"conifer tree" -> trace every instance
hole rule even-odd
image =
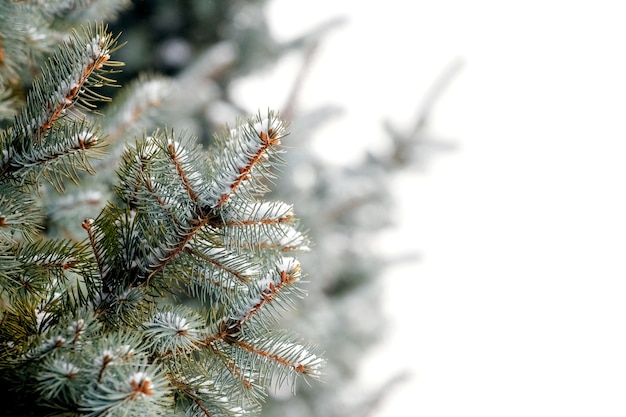
[[[287,42],[274,41],[264,13],[264,1],[251,0],[180,1],[154,0],[131,3],[127,0],[79,2],[71,0],[40,2],[0,2],[0,76],[3,80],[0,92],[0,127],[10,128],[34,77],[45,62],[53,46],[66,41],[71,28],[93,19],[108,21],[110,33],[122,33],[119,42],[126,44],[112,55],[125,63],[123,71],[105,75],[121,84],[121,89],[102,82],[91,90],[113,101],[91,101],[92,112],[68,105],[66,113],[82,110],[81,117],[95,122],[104,150],[88,162],[92,173],[77,172],[78,182],[63,180],[60,193],[44,179],[30,198],[30,215],[39,215],[37,236],[79,242],[87,235],[80,219],[96,218],[109,202],[120,201],[116,193],[120,182],[116,173],[127,147],[136,148],[135,140],[147,137],[186,143],[195,139],[214,150],[213,136],[223,137],[220,125],[235,114],[255,113],[232,97],[230,87],[243,76],[276,63],[284,53],[303,53],[303,74],[316,45],[335,21]],[[289,152],[280,155],[286,162],[266,199],[291,201],[316,246],[314,250],[297,254],[305,271],[313,271],[314,284],[307,287],[311,295],[298,302],[297,309],[282,313],[280,326],[296,330],[324,346],[328,363],[323,384],[300,384],[297,397],[270,388],[262,413],[269,416],[362,416],[383,397],[395,380],[382,380],[377,388],[361,389],[355,377],[365,352],[385,337],[386,319],[380,309],[381,275],[391,261],[372,250],[371,242],[377,241],[377,233],[393,222],[390,187],[395,177],[421,165],[430,142],[425,124],[432,103],[427,99],[415,127],[405,134],[389,127],[390,153],[374,154],[348,167],[331,166],[305,146],[315,128],[340,111],[327,107],[304,113],[290,99],[280,112],[290,123]],[[177,289],[177,305],[201,308],[202,300]],[[292,87],[287,79],[279,88],[293,88],[289,98],[296,98],[301,76]],[[16,388],[14,383],[0,377],[3,389]],[[92,156],[101,149],[90,149]]]
[[[122,64],[113,59],[120,43],[104,24],[89,23],[94,17],[105,20],[114,17],[128,2],[58,0],[47,2],[0,2],[0,115],[2,122],[0,137],[0,387],[9,394],[2,408],[12,415],[157,415],[240,416],[259,412],[267,390],[320,376],[323,361],[313,346],[292,332],[278,329],[278,316],[304,294],[301,284],[302,272],[296,255],[310,245],[295,216],[292,204],[263,199],[276,177],[287,127],[274,111],[261,112],[218,134],[204,148],[195,136],[168,125],[145,132],[146,122],[172,90],[170,80],[143,75],[108,106],[104,88],[116,85],[114,79]],[[115,171],[115,177],[97,174]]]

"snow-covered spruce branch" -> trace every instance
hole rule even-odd
[[[269,321],[273,321],[267,305],[272,302],[280,302],[280,297],[288,295],[300,278],[300,265],[294,258],[284,258],[276,263],[276,268],[269,272],[268,276],[249,287],[247,297],[241,299],[238,305],[234,305],[230,314],[210,325],[205,327],[199,315],[178,308],[159,311],[145,323],[147,338],[158,358],[158,362],[168,362],[197,351],[207,352],[211,356],[226,358],[237,358],[228,362],[230,384],[240,384],[242,389],[249,390],[255,387],[260,379],[267,380],[267,384],[279,384],[286,375],[291,375],[290,382],[293,384],[296,375],[315,377],[319,376],[322,359],[311,353],[312,347],[294,339],[293,335],[284,332],[268,330]],[[258,372],[258,368],[265,369],[272,369],[271,372]],[[297,288],[295,293],[302,293]],[[251,324],[253,318],[258,320]]]
[[[21,129],[15,132],[15,144],[36,144],[42,141],[42,137],[54,122],[66,114],[69,109],[76,105],[89,109],[93,107],[95,102],[109,99],[97,94],[92,88],[110,84],[114,81],[106,76],[108,72],[104,66],[120,65],[120,63],[110,61],[110,54],[115,47],[116,40],[102,27],[95,29],[86,28],[84,34],[74,34],[69,45],[62,45],[42,69],[41,76],[37,78],[29,95],[26,105],[17,116],[16,123]]]
[[[95,310],[108,327],[120,322],[143,326],[153,362],[169,370],[169,379],[174,387],[184,387],[182,394],[190,406],[202,410],[201,405],[215,400],[198,374],[190,378],[189,368],[182,374],[179,368],[190,361],[212,366],[201,371],[212,381],[219,381],[220,393],[224,390],[236,398],[258,396],[265,386],[293,382],[296,375],[318,378],[322,361],[311,348],[290,334],[268,330],[276,323],[279,309],[293,307],[293,297],[301,297],[303,292],[298,286],[301,277],[300,264],[295,258],[283,256],[287,252],[308,249],[307,239],[297,228],[291,206],[281,202],[259,202],[254,197],[262,196],[265,187],[252,187],[270,174],[272,155],[278,152],[279,138],[285,135],[284,126],[271,111],[265,118],[259,116],[230,131],[228,137],[216,143],[224,148],[206,155],[188,138],[175,136],[170,132],[156,132],[126,151],[119,171],[120,183],[116,188],[119,201],[108,206],[99,218],[85,226],[102,274],[104,297]],[[152,308],[145,305],[151,294],[167,291],[173,288],[202,301],[205,306],[199,311],[181,307]],[[218,168],[224,164],[231,169],[230,174]],[[268,236],[282,236],[272,240],[272,245],[267,245]],[[242,157],[233,149],[246,149]],[[235,409],[246,408],[241,403]],[[248,236],[249,241],[238,240]]]
[[[257,411],[268,388],[320,376],[323,361],[312,346],[289,331],[275,329],[281,312],[304,295],[297,252],[309,250],[308,238],[300,229],[292,206],[281,201],[262,201],[280,163],[281,141],[287,133],[284,123],[272,111],[242,121],[215,138],[208,150],[198,146],[194,137],[159,129],[137,140],[121,154],[113,198],[94,219],[81,220],[85,240],[49,239],[36,195],[44,178],[62,193],[66,179],[81,181],[78,170],[92,171],[87,156],[106,139],[106,131],[126,135],[145,110],[162,103],[158,93],[153,101],[131,101],[120,114],[135,114],[131,119],[118,118],[119,130],[100,122],[100,114],[86,114],[102,97],[93,89],[112,82],[109,77],[115,40],[101,25],[75,34],[51,56],[14,119],[14,123],[0,133],[0,388],[12,390],[9,410],[17,415],[130,415],[241,416]]]
[[[118,198],[126,204],[109,205],[94,225],[97,234],[102,234],[101,242],[111,242],[95,249],[95,253],[105,251],[110,263],[102,269],[107,271],[103,279],[107,287],[119,274],[120,266],[133,272],[126,279],[128,286],[139,285],[162,273],[165,268],[179,258],[199,258],[241,279],[248,271],[234,272],[246,256],[233,250],[232,259],[226,262],[221,248],[231,242],[215,245],[216,240],[234,240],[220,232],[226,224],[222,219],[222,211],[232,218],[236,210],[229,210],[230,206],[238,207],[255,196],[261,195],[267,190],[261,180],[272,176],[270,169],[276,162],[277,147],[285,133],[283,123],[271,112],[267,118],[258,117],[229,132],[228,136],[216,139],[214,149],[207,153],[202,153],[183,136],[175,138],[172,132],[157,132],[126,152],[119,171],[120,185],[116,187]],[[122,236],[129,242],[120,246],[118,241],[105,237],[118,234],[119,230],[127,231]],[[149,237],[141,236],[139,230],[155,231]],[[148,239],[145,244],[138,244],[137,237]],[[121,248],[126,248],[133,253],[120,254]],[[114,228],[109,228],[113,218]]]
[[[90,167],[84,155],[84,151],[92,149],[99,143],[95,122],[87,120],[79,109],[92,110],[98,101],[107,101],[107,98],[95,92],[96,88],[114,83],[108,76],[120,63],[110,60],[110,55],[116,48],[116,39],[101,26],[95,28],[86,28],[82,34],[75,32],[68,44],[64,44],[51,56],[30,90],[25,104],[16,116],[14,126],[1,132],[0,143],[2,154],[0,161],[0,174],[13,176],[23,183],[34,183],[39,175],[45,176],[55,187],[62,189],[65,176],[77,181],[77,169],[91,171]]]
[[[271,385],[292,384],[297,376],[318,378],[323,361],[310,345],[289,332],[272,330],[279,308],[292,307],[292,298],[304,295],[298,285],[301,275],[299,261],[282,254],[296,249],[293,245],[277,248],[257,244],[249,245],[223,237],[230,232],[249,227],[252,236],[260,223],[264,227],[293,225],[292,235],[298,235],[291,206],[281,203],[242,201],[254,194],[252,189],[239,196],[255,175],[263,174],[252,167],[243,170],[249,177],[243,180],[234,175],[231,197],[209,208],[204,204],[205,184],[214,185],[215,181],[199,181],[209,175],[219,160],[198,158],[199,149],[189,140],[184,146],[172,136],[159,132],[128,150],[126,162],[135,161],[137,177],[120,172],[118,212],[111,205],[98,220],[84,222],[89,235],[88,246],[73,248],[72,243],[60,241],[22,251],[17,260],[41,271],[40,290],[29,303],[22,299],[22,309],[34,306],[41,339],[16,358],[21,370],[34,369],[23,373],[25,386],[34,383],[43,405],[90,414],[158,410],[167,406],[175,392],[184,410],[193,410],[201,415],[240,415],[257,408],[263,392]],[[174,288],[205,301],[201,309],[154,305],[154,293],[172,292]],[[165,248],[183,248],[158,259],[147,247],[152,234],[163,238],[171,232],[159,224],[159,220],[174,225],[176,243]],[[249,127],[276,123],[277,117],[270,112],[267,119],[257,118],[244,124],[243,132],[256,134],[264,147],[263,133]],[[141,273],[138,266],[142,255],[155,261],[158,268],[145,261],[144,275],[153,274],[151,280],[119,279]],[[151,173],[177,179],[165,184],[166,189],[147,186],[155,183]],[[250,161],[270,163],[254,151],[249,154]],[[78,285],[68,281],[69,274],[80,275],[84,278]],[[105,290],[99,300],[91,292],[98,288]],[[189,164],[200,159],[204,163],[193,167],[207,172],[193,170]],[[98,272],[105,285],[99,288]],[[259,233],[262,242],[268,233]],[[118,352],[134,352],[131,356]]]

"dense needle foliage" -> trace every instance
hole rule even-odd
[[[61,27],[44,26],[46,45],[37,43],[36,25],[82,4],[59,1],[44,8],[40,4],[0,2],[0,60],[1,70],[0,191],[0,387],[11,394],[2,407],[15,415],[166,415],[241,416],[259,411],[266,391],[285,384],[294,385],[296,377],[319,377],[322,360],[311,345],[289,331],[277,329],[278,315],[304,294],[300,286],[302,274],[296,253],[308,250],[308,239],[299,227],[291,204],[262,200],[280,165],[281,142],[287,134],[285,123],[272,111],[261,112],[218,134],[205,149],[195,137],[167,126],[140,135],[131,127],[151,104],[163,98],[150,87],[162,81],[157,77],[141,77],[117,106],[100,107],[110,99],[98,90],[115,84],[114,77],[122,64],[111,59],[120,45],[105,26],[90,24],[66,33]],[[116,166],[117,179],[101,178],[100,185],[63,201],[64,190],[92,180],[99,166]],[[57,211],[66,204],[72,226],[60,229],[50,214]],[[114,14],[126,2],[111,2],[103,13]],[[112,137],[127,145],[107,148]],[[75,217],[78,212],[95,212],[94,217]],[[35,70],[32,82],[24,65]]]

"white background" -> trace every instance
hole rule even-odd
[[[437,104],[431,120],[433,134],[457,143],[457,151],[435,155],[424,173],[407,176],[393,185],[399,194],[398,230],[382,239],[383,251],[398,245],[417,249],[422,257],[416,265],[393,269],[385,279],[387,310],[394,318],[394,332],[388,343],[367,360],[363,378],[373,382],[399,369],[411,369],[412,379],[396,391],[369,417],[414,416],[626,416],[626,183],[626,16],[618,1],[438,1],[420,2],[393,0],[381,2],[338,0],[297,1],[275,0],[271,3],[272,25],[278,38],[296,36],[335,16],[348,16],[348,24],[333,32],[322,45],[304,89],[301,107],[337,104],[347,109],[344,117],[319,131],[318,149],[340,162],[360,146],[375,147],[384,135],[380,122],[387,117],[400,126],[415,116],[421,98],[444,68],[459,57],[465,64]],[[254,109],[282,105],[283,98],[265,82],[257,82]],[[258,97],[267,97],[268,103],[258,103]]]

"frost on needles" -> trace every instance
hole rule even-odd
[[[288,383],[293,387],[297,378],[318,378],[323,361],[312,346],[287,330],[276,329],[281,309],[291,308],[303,294],[297,251],[308,250],[308,239],[300,229],[292,206],[283,202],[261,200],[276,173],[286,128],[276,113],[259,114],[216,136],[208,149],[201,148],[193,137],[165,128],[144,135],[125,147],[118,165],[114,195],[96,218],[74,219],[84,228],[84,240],[51,238],[45,234],[44,213],[38,199],[45,182],[62,193],[68,181],[77,182],[92,169],[89,158],[102,153],[108,138],[99,132],[105,116],[90,111],[107,98],[96,92],[99,87],[114,83],[111,77],[121,64],[110,59],[117,40],[100,25],[75,33],[51,55],[11,124],[0,131],[0,378],[3,389],[11,391],[5,407],[16,415],[241,416],[259,411],[266,391]]]

